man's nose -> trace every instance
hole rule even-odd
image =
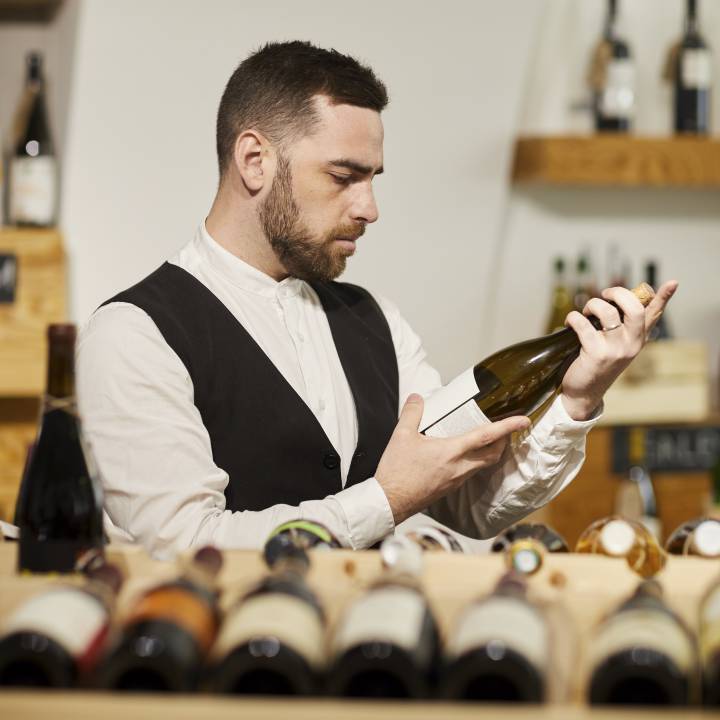
[[[369,183],[363,183],[357,188],[358,192],[351,210],[353,220],[367,224],[375,222],[378,218],[379,214],[372,187]]]

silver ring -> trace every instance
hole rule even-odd
[[[622,323],[618,323],[618,324],[609,327],[603,328],[604,333],[605,332],[607,332],[620,328],[622,325]]]

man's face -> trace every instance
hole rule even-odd
[[[372,110],[346,105],[331,106],[325,97],[316,97],[316,104],[320,123],[311,133],[293,143],[286,153],[278,152],[277,170],[270,192],[259,208],[259,218],[263,229],[275,253],[289,275],[308,281],[326,281],[336,278],[344,271],[347,259],[355,250],[356,241],[364,232],[367,224],[376,221],[378,214],[372,188],[372,179],[383,170],[383,129],[379,114]]]

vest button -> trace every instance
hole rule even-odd
[[[361,459],[365,456],[365,452],[360,450],[359,450],[354,453],[354,459],[359,460]]]
[[[337,454],[331,452],[324,455],[323,462],[324,466],[328,469],[336,469],[340,464],[340,459]]]

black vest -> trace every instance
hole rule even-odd
[[[225,493],[228,510],[260,510],[279,503],[296,505],[305,500],[320,499],[341,490],[340,458],[313,413],[226,306],[194,276],[172,264],[166,263],[141,282],[104,303],[124,302],[136,305],[151,317],[166,341],[188,369],[194,388],[194,402],[210,435],[214,463],[230,475]],[[313,284],[328,319],[332,336],[355,402],[358,424],[358,443],[351,462],[346,487],[372,477],[396,423],[398,412],[398,371],[395,351],[386,318],[370,294],[355,285],[331,282]]]

